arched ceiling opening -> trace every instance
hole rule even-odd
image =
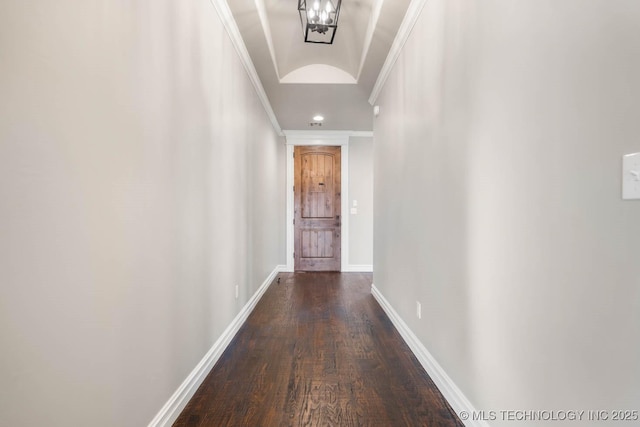
[[[292,71],[280,79],[280,83],[287,84],[356,84],[357,82],[354,76],[339,68],[325,64],[313,64],[301,67]]]
[[[296,0],[227,0],[230,9],[273,110],[282,129],[289,130],[308,130],[313,115],[320,113],[324,116],[323,130],[344,130],[371,131],[373,127],[372,106],[367,102],[411,0],[343,0],[334,43],[330,45],[305,43]]]

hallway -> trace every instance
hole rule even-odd
[[[270,0],[7,1],[0,15],[0,378],[0,427],[170,427],[200,386],[202,390],[177,425],[448,425],[458,413],[466,427],[564,427],[568,423],[479,419],[490,411],[623,410],[640,420],[640,163],[629,162],[640,149],[640,0],[374,0],[344,1],[336,43],[322,46],[305,44],[297,4]],[[295,146],[340,146],[340,234],[340,275],[296,275],[295,271]],[[579,427],[610,427],[610,422],[583,419]],[[639,189],[638,199],[627,199],[629,188]],[[453,411],[432,390],[435,383]],[[219,368],[201,385],[219,359]]]
[[[411,352],[371,294],[370,287],[372,275],[364,273],[281,273],[265,294],[216,365],[173,426],[325,426],[463,426]]]

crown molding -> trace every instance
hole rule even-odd
[[[266,113],[270,120],[275,131],[278,135],[283,136],[282,130],[280,126],[252,61],[230,9],[225,0],[210,0],[220,18],[243,65],[248,75],[250,80],[253,85]]]
[[[276,75],[276,76],[279,81],[281,80],[278,66],[275,53],[275,49],[273,43],[273,39],[271,31],[269,22],[267,17],[267,13],[266,6],[264,0],[254,0],[257,10],[259,19],[261,23],[266,41]]]
[[[369,99],[369,104],[374,105],[392,70],[413,28],[414,27],[427,0],[411,0],[410,4],[405,15],[384,63],[379,74]]]
[[[372,10],[371,16],[369,21],[362,52],[359,66],[356,78],[356,81],[359,81],[367,56],[373,40],[373,36],[378,23],[381,11],[383,5],[385,0],[374,0]]]

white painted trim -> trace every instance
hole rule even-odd
[[[348,136],[353,137],[372,137],[374,136],[373,131],[354,131]]]
[[[376,287],[372,283],[371,288],[372,295],[380,305],[414,354],[452,408],[458,414],[465,410],[469,414],[477,413],[475,408],[424,346]],[[463,421],[466,427],[490,427],[486,421],[478,421],[470,419]]]
[[[373,265],[358,265],[353,264],[349,265],[345,268],[343,268],[343,272],[373,272]]]
[[[391,71],[401,52],[403,47],[407,40],[427,0],[411,0],[408,8],[384,63],[379,74],[369,99],[369,104],[374,105]]]
[[[245,45],[239,30],[228,5],[225,0],[210,0],[221,20],[230,38],[233,45],[236,50],[254,88],[276,133],[281,136],[283,135],[282,131],[259,77]]]
[[[364,44],[357,75],[356,80],[359,81],[370,47],[372,43],[373,37],[378,21],[380,15],[381,9],[384,3],[384,0],[374,0],[374,2],[368,25]]]
[[[283,130],[283,135],[287,137],[287,144],[293,145],[297,145],[290,142],[290,140],[297,139],[305,139],[310,140],[314,139],[333,140],[341,140],[350,137],[373,137],[373,131],[364,131],[342,130],[338,131],[332,130]]]
[[[294,144],[299,146],[316,145],[328,146],[337,145],[342,146],[341,151],[341,215],[342,219],[341,230],[341,271],[345,271],[343,267],[348,266],[349,232],[348,179],[349,173],[348,150],[348,136],[344,142],[341,135],[340,138],[328,139],[314,139],[314,138],[298,140],[287,137],[286,164],[287,173],[286,178],[286,254],[287,263],[286,271],[291,272],[295,270],[295,263],[293,255],[295,246],[293,216],[294,218],[294,157],[293,159],[294,145],[289,141],[300,141],[304,143],[300,144]]]
[[[263,29],[264,35],[270,54],[276,75],[279,81],[280,80],[280,76],[275,53],[275,49],[273,43],[272,35],[269,22],[267,16],[266,6],[264,0],[255,0],[255,3],[260,21]]]
[[[295,264],[294,255],[295,242],[294,239],[294,227],[293,223],[294,217],[294,193],[293,189],[294,185],[294,156],[293,158],[294,149],[294,145],[286,145],[286,257],[287,263],[286,268],[288,272],[293,272]]]
[[[208,374],[255,307],[257,303],[273,281],[279,272],[284,270],[286,266],[278,265],[274,269],[225,330],[202,359],[165,404],[149,424],[148,427],[170,427],[178,417],[189,401],[193,396]]]
[[[347,139],[347,143],[341,147],[341,271],[345,271],[345,267],[349,265],[349,221],[350,217],[349,212],[349,199],[348,195],[349,183],[349,154],[348,137]]]
[[[286,136],[285,134],[286,144],[289,146],[344,146],[348,145],[349,137],[347,136],[304,136],[300,137]]]

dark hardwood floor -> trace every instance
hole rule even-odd
[[[282,273],[270,287],[173,426],[458,426],[462,424],[397,332],[370,292],[371,275],[358,273]]]

